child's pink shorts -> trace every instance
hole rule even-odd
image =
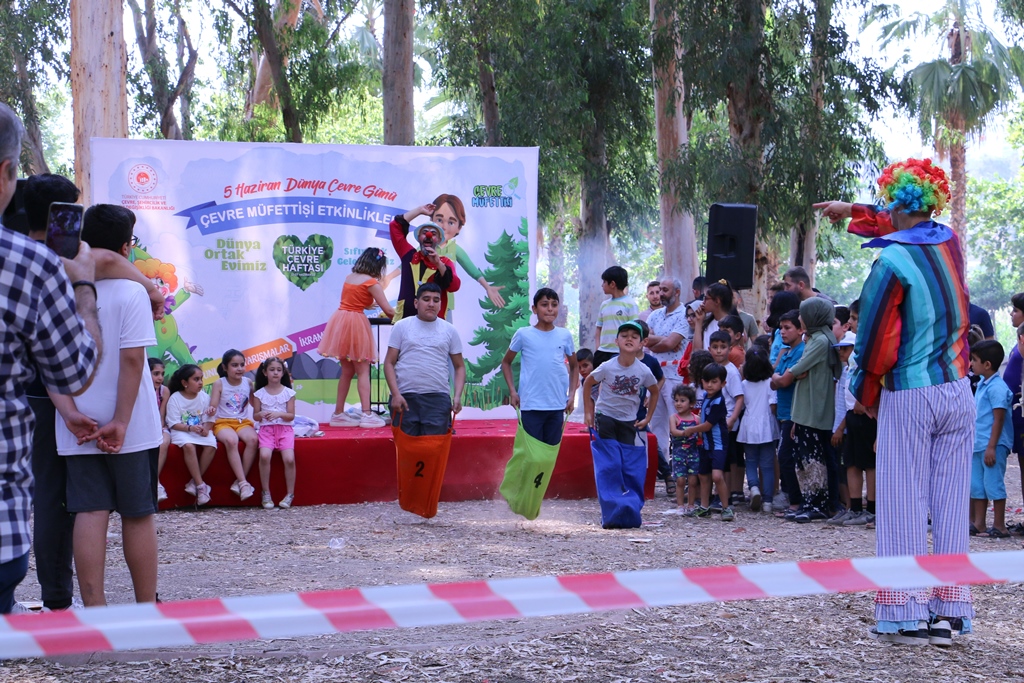
[[[280,450],[294,449],[294,431],[292,425],[276,424],[261,426],[258,433],[258,442],[259,448],[264,448]]]

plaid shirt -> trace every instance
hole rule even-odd
[[[28,523],[33,485],[30,459],[34,419],[24,389],[38,371],[47,387],[65,394],[80,390],[91,376],[97,360],[95,343],[77,314],[69,281],[59,258],[46,247],[10,230],[0,229],[0,366],[0,428],[2,435],[0,446],[0,564],[27,554],[30,546]]]

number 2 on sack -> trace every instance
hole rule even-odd
[[[417,461],[416,466],[415,477],[419,477],[421,478],[424,476],[423,473],[425,466],[425,461]]]

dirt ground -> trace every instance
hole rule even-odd
[[[905,681],[1023,681],[1024,673],[1020,636],[1024,615],[1024,586],[1012,585],[976,588],[976,634],[959,638],[952,649],[910,648],[876,643],[866,635],[873,622],[870,594],[741,602],[480,623],[471,625],[368,632],[0,663],[0,681],[142,682],[183,681],[472,681],[498,683],[569,681]],[[787,523],[764,514],[739,511],[733,524],[661,515],[672,506],[659,485],[658,497],[644,508],[645,527],[627,531],[602,531],[596,500],[545,502],[540,519],[529,522],[513,515],[502,500],[442,504],[437,518],[426,521],[399,510],[397,503],[293,508],[289,510],[233,509],[163,512],[158,517],[161,599],[170,600],[484,578],[873,556],[874,531]],[[131,601],[130,580],[121,555],[119,523],[113,522],[108,543],[107,597],[112,604]],[[1013,520],[1023,521],[1017,464],[1006,472]],[[1008,540],[971,539],[971,552],[1021,549],[1023,537]],[[17,596],[22,600],[39,599],[33,565]],[[341,549],[329,547],[334,538],[345,540]]]

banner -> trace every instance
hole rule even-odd
[[[168,377],[180,364],[195,363],[203,369],[205,383],[213,383],[222,353],[231,347],[241,350],[251,371],[270,355],[286,359],[296,384],[298,412],[325,422],[334,408],[340,364],[315,352],[327,321],[339,305],[343,282],[356,259],[368,246],[384,249],[390,257],[384,290],[393,306],[400,287],[399,260],[388,233],[392,217],[433,201],[443,193],[460,199],[467,219],[461,230],[447,236],[440,252],[453,260],[462,285],[449,299],[449,318],[462,338],[467,368],[466,417],[493,417],[508,396],[499,365],[515,329],[529,323],[529,296],[535,280],[535,256],[529,248],[536,236],[538,150],[534,148],[446,148],[204,142],[92,139],[93,202],[118,204],[135,211],[137,244],[130,255],[137,267],[160,287],[166,298],[164,321],[156,323],[157,345],[149,353],[166,361]],[[373,400],[386,401],[387,391],[382,372],[372,369]],[[386,351],[389,326],[373,326],[381,358]],[[347,403],[358,403],[354,382]],[[413,227],[430,218],[414,218]]]

